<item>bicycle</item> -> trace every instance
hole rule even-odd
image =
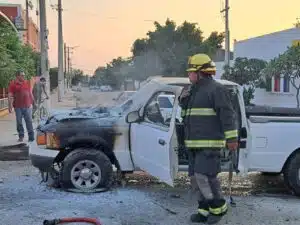
[[[45,107],[43,103],[44,103],[44,101],[48,98],[43,98],[39,103],[35,112],[33,115],[33,118],[36,119],[38,124],[39,124],[39,123],[43,118],[48,117],[48,113],[46,108]]]

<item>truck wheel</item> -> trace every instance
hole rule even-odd
[[[284,178],[285,182],[289,188],[296,194],[294,195],[300,196],[300,153],[296,153],[287,163],[287,164],[284,170]]]
[[[84,149],[80,148],[82,149],[77,149],[68,154],[63,161],[62,166],[60,173],[60,181],[62,188],[66,189],[75,188],[82,191],[90,191],[99,188],[108,188],[112,185],[113,172],[112,165],[108,157],[102,152],[98,150],[92,149]]]

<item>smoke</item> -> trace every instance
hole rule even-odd
[[[152,50],[148,51],[141,55],[135,57],[133,61],[134,74],[134,78],[137,80],[142,81],[146,79],[151,76],[162,75],[165,69],[164,67],[164,63],[162,62],[161,58],[157,52]]]
[[[185,71],[187,64],[188,57],[194,52],[198,50],[190,48],[189,43],[183,42],[178,43],[172,42],[174,43],[168,45],[163,48],[154,50],[149,50],[141,55],[134,58],[134,63],[135,67],[139,80],[144,80],[151,76],[155,76],[159,75],[166,76],[184,76]]]

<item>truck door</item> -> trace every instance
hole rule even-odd
[[[174,180],[178,170],[178,153],[176,152],[177,146],[177,142],[175,130],[175,120],[178,104],[178,98],[181,88],[179,87],[174,87],[170,86],[169,89],[155,92],[143,108],[141,109],[140,114],[142,117],[140,122],[131,124],[130,131],[130,142],[134,165],[142,170],[147,172],[151,175],[172,186],[174,185]],[[158,102],[158,96],[167,94],[175,96],[172,110],[171,119],[166,121],[163,117]]]
[[[233,103],[238,106],[237,110],[236,110],[239,115],[240,119],[239,118],[240,124],[239,129],[239,147],[238,164],[238,168],[241,174],[245,174],[248,172],[250,163],[249,152],[251,148],[252,139],[250,129],[248,125],[245,108],[243,97],[243,88],[239,87],[237,90],[236,98],[235,102],[240,102],[238,103]]]
[[[235,154],[234,160],[235,168],[236,172],[241,172],[239,173],[244,174],[248,172],[249,163],[248,162],[248,153],[247,151],[250,146],[251,142],[247,141],[250,138],[248,128],[246,116],[245,112],[245,108],[243,100],[242,90],[235,87],[230,87],[230,91],[231,101],[237,117],[237,120],[239,132],[239,148]],[[229,169],[230,158],[229,151],[228,149],[224,149],[221,151],[222,157],[221,155],[222,167],[222,171],[228,171]]]

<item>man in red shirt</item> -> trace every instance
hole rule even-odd
[[[25,80],[25,73],[22,71],[18,71],[16,74],[16,79],[11,82],[9,86],[9,112],[11,113],[12,112],[12,108],[14,108],[16,116],[17,131],[19,136],[19,142],[23,142],[24,136],[24,130],[22,122],[23,117],[24,118],[28,134],[29,140],[27,141],[31,142],[34,141],[34,133],[32,121],[32,112],[33,98],[31,90],[31,86],[29,81]]]

